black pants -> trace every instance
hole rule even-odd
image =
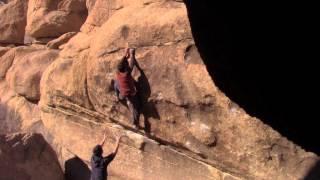
[[[114,89],[119,100],[126,100],[130,111],[132,115],[132,121],[135,126],[139,126],[139,117],[140,113],[139,111],[140,103],[137,92],[136,95],[132,96],[124,96],[126,97],[121,96],[120,91],[120,89],[117,81],[115,79],[114,88]]]

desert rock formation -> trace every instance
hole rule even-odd
[[[41,180],[45,179],[50,180],[59,180],[63,179],[63,173],[61,168],[60,168],[58,160],[52,148],[51,148],[40,134],[13,134],[11,135],[0,135],[0,162],[1,160],[0,169],[1,179],[24,179]]]
[[[61,167],[65,169],[65,163],[77,156],[86,164],[90,159],[92,148],[102,138],[103,130],[107,129],[108,141],[104,147],[106,153],[110,152],[117,136],[122,135],[128,136],[121,143],[119,153],[109,168],[109,174],[116,179],[227,179],[302,179],[319,158],[311,152],[306,152],[257,119],[250,116],[221,92],[210,77],[194,43],[184,1],[164,0],[64,0],[59,1],[41,0],[28,0],[28,10],[23,16],[28,18],[24,29],[30,38],[39,39],[43,38],[56,39],[45,45],[34,44],[26,46],[0,47],[0,130],[5,133],[22,132],[40,132],[53,147],[58,155]],[[142,70],[135,69],[133,73],[138,85],[142,107],[140,119],[141,130],[134,129],[130,121],[130,114],[126,106],[116,101],[111,83],[114,76],[115,67],[124,53],[127,44],[137,49],[136,55],[139,66]],[[0,12],[6,10],[12,1],[0,7]],[[7,16],[0,16],[0,22],[5,21]],[[3,32],[0,24],[0,34]]]

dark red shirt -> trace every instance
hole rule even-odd
[[[119,89],[121,96],[125,97],[128,96],[134,96],[136,93],[136,89],[133,77],[127,72],[117,72],[116,77],[117,80],[119,84]]]

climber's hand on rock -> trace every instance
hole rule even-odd
[[[135,55],[135,48],[131,48],[130,47],[129,52],[130,57],[134,57]]]
[[[130,57],[129,48],[127,48],[129,47],[125,48],[125,57],[128,58]]]

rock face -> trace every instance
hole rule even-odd
[[[51,49],[59,49],[59,45],[60,46],[66,43],[75,35],[76,35],[76,32],[69,32],[64,34],[58,38],[51,41],[47,43],[47,47]]]
[[[30,47],[22,46],[15,48],[7,48],[5,53],[0,58],[0,92],[1,96],[0,105],[1,112],[0,119],[0,129],[1,133],[10,133],[22,131],[32,131],[42,123],[40,119],[40,114],[37,102],[40,98],[40,80],[43,72],[57,56],[58,52],[54,50],[48,50],[43,47]]]
[[[0,171],[1,179],[20,180],[20,179],[31,180],[41,180],[45,179],[50,180],[63,180],[63,173],[59,165],[56,155],[53,150],[40,134],[15,134],[10,136],[0,135]]]
[[[276,179],[284,179],[292,177],[301,178],[317,159],[314,154],[305,152],[283,138],[279,134],[256,119],[249,116],[240,108],[235,105],[216,88],[205,68],[194,44],[184,4],[179,2],[167,1],[156,1],[149,3],[137,1],[127,4],[109,15],[107,19],[101,18],[105,23],[94,31],[80,33],[71,40],[60,53],[59,57],[47,70],[41,81],[41,97],[42,117],[45,125],[55,136],[57,142],[68,141],[57,137],[63,132],[55,132],[56,127],[51,127],[58,122],[62,126],[69,127],[68,120],[74,115],[76,123],[81,124],[89,122],[96,124],[117,123],[127,128],[131,127],[128,110],[121,104],[114,101],[113,93],[110,89],[115,67],[124,52],[127,41],[131,47],[136,47],[138,62],[143,71],[134,71],[139,87],[143,108],[140,122],[144,129],[143,133],[154,139],[180,149],[186,149],[196,159],[205,163],[228,171],[245,178],[255,178],[272,177]],[[90,154],[79,146],[71,149],[83,154],[88,160]],[[78,138],[87,139],[79,130]],[[144,177],[150,179],[155,178],[154,173]],[[97,17],[95,13],[89,11],[88,21],[91,15]],[[176,179],[172,176],[163,179]],[[167,170],[160,170],[165,175]],[[196,175],[189,175],[194,179]],[[296,169],[302,170],[297,173]]]
[[[57,1],[39,0],[29,0],[27,33],[34,38],[58,37],[66,32],[81,31],[64,35],[44,46],[40,45],[0,49],[0,122],[0,129],[8,133],[20,131],[41,131],[53,146],[59,156],[60,164],[71,177],[77,176],[77,172],[71,171],[80,165],[89,172],[87,165],[93,148],[102,137],[103,129],[107,130],[108,140],[104,147],[106,154],[111,151],[115,138],[122,134],[127,136],[121,143],[119,153],[109,168],[110,176],[117,179],[161,179],[165,180],[182,179],[302,179],[319,159],[315,154],[306,152],[257,119],[249,116],[246,112],[228,99],[215,85],[208,73],[195,45],[192,35],[185,5],[182,1],[160,0],[67,0]],[[130,121],[130,114],[126,106],[116,101],[112,87],[112,81],[117,63],[124,54],[124,50],[127,45],[137,48],[136,55],[139,67],[134,69],[133,74],[137,82],[142,109],[140,120],[141,129],[135,130]]]
[[[34,0],[30,0],[28,7],[28,21],[26,29],[26,33],[32,37],[37,38],[59,37],[61,35],[68,32],[75,31],[79,31],[81,26],[85,20],[87,16],[87,12],[86,5],[84,0],[64,0],[60,1],[48,0],[40,0],[42,1]]]
[[[26,16],[28,0],[11,0],[9,1],[3,1],[5,2],[0,1],[0,15],[1,13],[0,22],[0,44],[21,44],[25,41],[24,40],[26,21],[27,17]]]
[[[18,56],[16,56],[10,68],[10,71],[7,73],[6,78],[10,86],[18,95],[23,96],[30,101],[39,101],[40,97],[40,90],[39,85],[41,77],[43,72],[46,68],[58,55],[57,51],[37,49],[31,49],[33,52],[29,52],[21,58]]]

